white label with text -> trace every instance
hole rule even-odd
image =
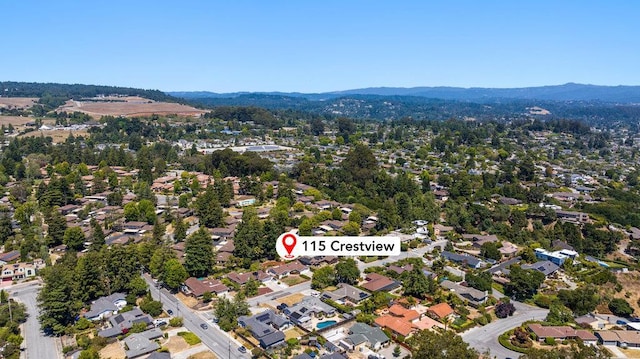
[[[291,260],[301,256],[399,256],[401,251],[400,238],[392,236],[340,236],[332,237],[298,236],[293,233],[285,233],[280,236],[276,242],[276,251],[283,258],[287,260]]]

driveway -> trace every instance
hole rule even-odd
[[[23,348],[26,348],[24,352],[27,359],[58,359],[63,358],[58,338],[44,335],[40,328],[40,324],[37,317],[39,313],[37,302],[37,295],[40,289],[40,281],[31,281],[26,283],[14,285],[4,289],[17,301],[25,304],[29,316],[27,320],[23,325],[22,334],[25,339],[22,345]]]

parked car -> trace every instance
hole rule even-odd
[[[240,351],[242,353],[246,353],[247,351],[247,350],[244,346],[240,346],[238,349],[238,351]]]
[[[208,327],[207,324],[203,323],[199,325],[201,326],[200,327],[205,330],[209,328]]]

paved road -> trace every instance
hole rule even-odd
[[[151,293],[153,298],[161,301],[165,310],[169,309],[173,311],[173,315],[183,317],[184,321],[184,326],[190,331],[196,334],[209,349],[215,353],[218,358],[227,358],[231,359],[250,358],[250,354],[242,354],[236,349],[241,345],[231,338],[224,332],[211,323],[206,323],[209,329],[203,329],[199,326],[206,321],[181,302],[165,289],[159,290],[155,287],[155,284],[149,276],[145,273],[144,278],[151,289]]]
[[[23,336],[25,340],[21,346],[26,348],[24,352],[27,359],[58,359],[62,358],[61,348],[59,347],[58,342],[54,337],[44,335],[40,328],[40,324],[37,317],[39,313],[37,305],[37,295],[40,289],[40,281],[31,281],[26,283],[12,286],[6,289],[14,299],[25,304],[29,316],[26,322],[23,326]]]
[[[517,310],[513,316],[496,320],[482,327],[475,327],[461,334],[463,340],[481,353],[489,350],[492,358],[504,359],[507,358],[518,358],[521,354],[508,349],[502,346],[498,341],[498,336],[507,331],[520,325],[527,320],[542,320],[546,318],[549,310],[527,305],[523,303],[511,300]]]

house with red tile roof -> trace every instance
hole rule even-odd
[[[439,320],[443,320],[448,317],[454,314],[454,311],[452,307],[447,303],[440,303],[430,307],[427,311],[427,314],[433,318]]]

